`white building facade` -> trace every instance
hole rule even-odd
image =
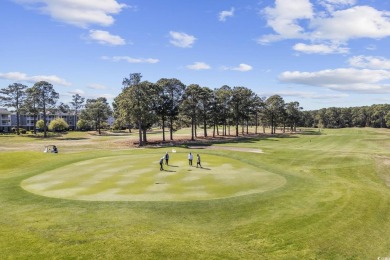
[[[0,108],[0,132],[11,132],[12,128],[16,128],[17,124],[17,117],[16,113],[13,113],[4,108]],[[50,124],[51,121],[57,118],[62,118],[69,125],[69,129],[76,130],[76,128],[78,117],[73,113],[57,113],[53,114],[47,113],[46,118],[47,124]],[[19,128],[24,129],[28,131],[34,129],[34,126],[38,120],[43,120],[43,115],[41,114],[36,116],[30,115],[21,114],[19,117]],[[111,128],[114,123],[115,119],[113,117],[109,117],[107,121],[106,121]]]
[[[11,122],[11,117],[12,113],[6,109],[4,108],[0,108],[0,132],[11,132],[12,125]]]

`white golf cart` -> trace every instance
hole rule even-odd
[[[46,145],[44,151],[44,153],[58,153],[58,150],[56,146],[54,145]]]

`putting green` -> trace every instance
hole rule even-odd
[[[107,157],[98,158],[75,163],[46,172],[24,180],[21,185],[26,190],[35,194],[50,197],[79,200],[98,201],[175,201],[204,200],[224,198],[269,191],[283,186],[286,182],[285,178],[281,176],[230,158],[206,154],[202,155],[202,168],[196,168],[196,163],[190,168],[185,154],[178,153],[171,157],[169,166],[164,166],[164,171],[159,170],[158,155],[145,154]]]

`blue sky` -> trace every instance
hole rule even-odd
[[[36,81],[45,80],[53,84],[60,96],[60,101],[67,103],[75,93],[87,98],[107,97],[110,102],[121,92],[123,78],[132,73],[141,72],[144,80],[155,82],[161,78],[177,78],[187,85],[196,84],[214,89],[224,85],[248,87],[263,98],[278,93],[288,102],[297,100],[305,110],[318,109],[331,106],[344,107],[389,103],[390,91],[390,1],[360,0],[279,0],[273,1],[239,0],[143,0],[1,0],[0,5],[0,88],[16,82],[32,86]]]

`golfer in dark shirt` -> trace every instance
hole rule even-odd
[[[167,153],[166,151],[165,158],[165,164],[168,165],[169,157],[168,151]]]
[[[197,169],[199,164],[200,169],[201,167],[202,169],[200,156],[201,155],[197,154],[197,167],[196,165]]]
[[[160,171],[161,171],[165,170],[163,168],[164,157],[161,158],[159,164],[160,162]]]

